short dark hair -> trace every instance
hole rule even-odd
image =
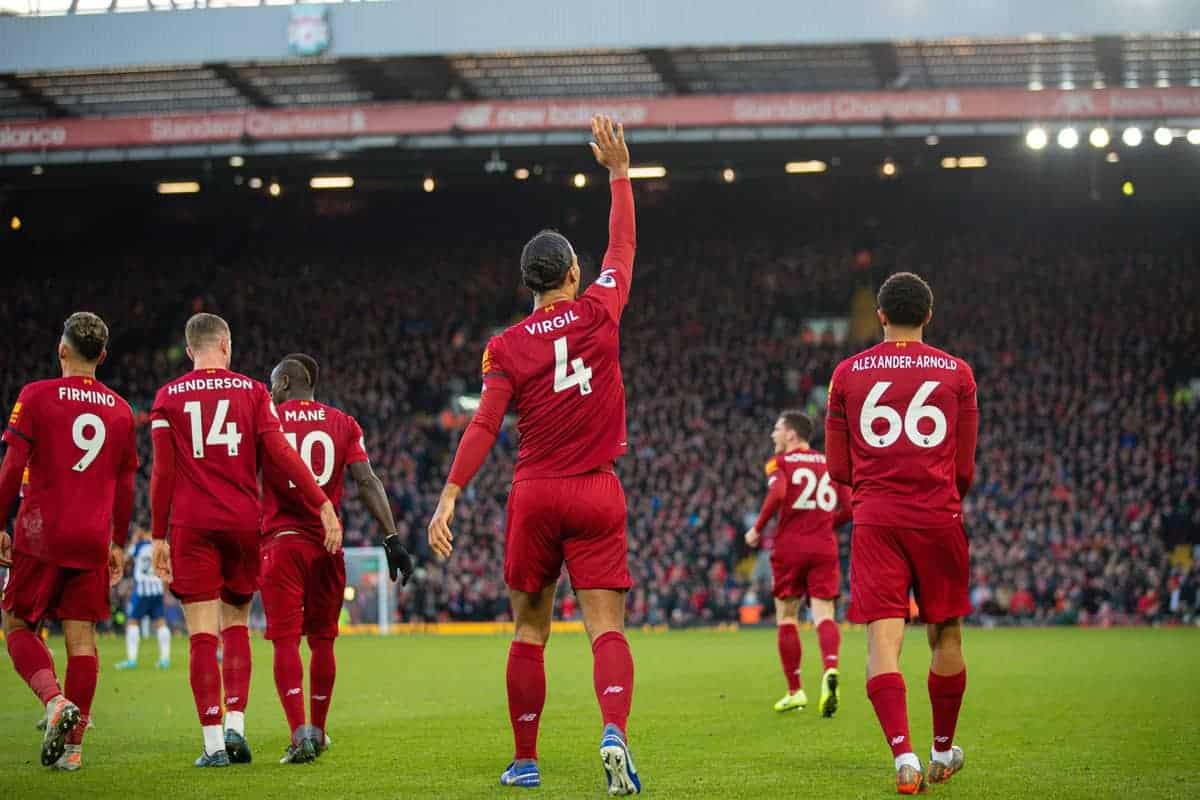
[[[299,363],[308,374],[309,386],[314,389],[317,384],[319,369],[317,361],[312,357],[306,354],[300,353],[292,353],[284,357],[285,361],[291,360]]]
[[[523,284],[535,293],[542,293],[560,288],[566,280],[568,271],[572,264],[574,252],[566,237],[554,230],[546,229],[539,232],[527,242],[522,251],[520,261]]]
[[[791,429],[801,440],[811,441],[814,431],[814,424],[811,418],[803,412],[798,410],[786,410],[779,415],[783,421],[785,426]]]
[[[910,272],[899,272],[890,276],[880,288],[877,297],[878,308],[883,311],[890,324],[915,327],[924,324],[933,304],[933,293],[927,282],[919,276]]]
[[[193,315],[188,321],[185,328],[185,338],[188,346],[194,351],[210,346],[223,336],[231,336],[229,325],[225,320],[214,314],[202,312]]]
[[[99,316],[90,312],[77,312],[70,315],[63,324],[63,339],[79,356],[89,362],[96,362],[105,350],[109,335],[108,327]]]

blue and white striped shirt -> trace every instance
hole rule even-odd
[[[135,546],[133,552],[133,594],[134,598],[162,596],[164,591],[161,579],[156,576],[152,567],[152,543],[147,540],[141,540]]]

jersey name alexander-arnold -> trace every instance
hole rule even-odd
[[[299,409],[288,409],[284,410],[284,422],[316,422],[326,420],[325,408],[303,410]]]
[[[825,458],[824,454],[818,453],[806,453],[802,452],[789,454],[783,457],[784,461],[791,463],[803,462],[814,463],[825,463]]]
[[[855,372],[873,369],[940,369],[956,371],[958,367],[957,361],[952,358],[930,355],[912,356],[908,355],[891,354],[863,356],[855,359],[852,363],[851,371]]]
[[[194,378],[180,381],[168,386],[167,391],[168,395],[173,395],[191,391],[209,391],[227,389],[252,389],[254,385],[251,380],[235,377],[219,377],[215,378]]]
[[[58,391],[58,399],[79,402],[86,402],[101,405],[112,408],[116,406],[116,397],[109,393],[93,390],[87,390],[63,386],[59,386]]]
[[[567,325],[580,319],[577,313],[573,310],[569,310],[564,313],[547,320],[539,321],[523,325],[529,334],[536,334],[540,333],[545,334],[563,328]]]

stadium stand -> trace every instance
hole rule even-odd
[[[1194,229],[1117,215],[1042,212],[1038,222],[979,212],[969,228],[952,219],[884,218],[844,210],[798,217],[758,187],[715,201],[716,187],[684,192],[639,191],[641,239],[633,296],[623,329],[631,453],[618,465],[631,507],[631,624],[687,625],[738,620],[743,606],[766,605],[770,589],[740,537],[757,512],[773,414],[792,405],[819,411],[831,369],[854,345],[813,341],[802,333],[806,317],[847,313],[856,287],[900,268],[925,274],[938,294],[930,340],[972,361],[984,410],[976,488],[967,502],[976,620],[986,623],[1118,624],[1192,619],[1198,602],[1200,524],[1200,274]],[[263,379],[279,354],[303,349],[322,362],[318,397],[356,415],[367,434],[368,451],[391,494],[399,525],[424,567],[399,598],[399,618],[491,620],[509,612],[501,578],[503,513],[516,433],[507,427],[492,458],[461,504],[456,557],[444,567],[429,557],[423,530],[467,415],[451,407],[451,397],[478,392],[478,359],[489,333],[527,310],[514,262],[524,236],[550,221],[574,239],[591,274],[604,244],[600,193],[549,193],[505,211],[488,195],[460,196],[390,222],[382,209],[338,222],[284,215],[253,221],[233,232],[190,220],[108,240],[29,245],[25,268],[0,297],[0,319],[14,342],[44,342],[45,347],[0,350],[0,401],[10,406],[22,382],[50,374],[53,338],[67,312],[84,307],[105,315],[113,332],[112,356],[100,374],[136,406],[144,449],[137,521],[147,523],[148,404],[159,383],[186,368],[180,333],[186,316],[202,308],[226,315],[234,330],[234,368]],[[373,542],[368,516],[348,486],[347,544]],[[575,605],[563,587],[560,612],[570,617]]]

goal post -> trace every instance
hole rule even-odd
[[[352,547],[344,549],[347,582],[343,610],[343,616],[348,614],[350,624],[367,626],[375,625],[380,635],[389,633],[396,607],[395,587],[389,578],[386,555],[383,547]]]

